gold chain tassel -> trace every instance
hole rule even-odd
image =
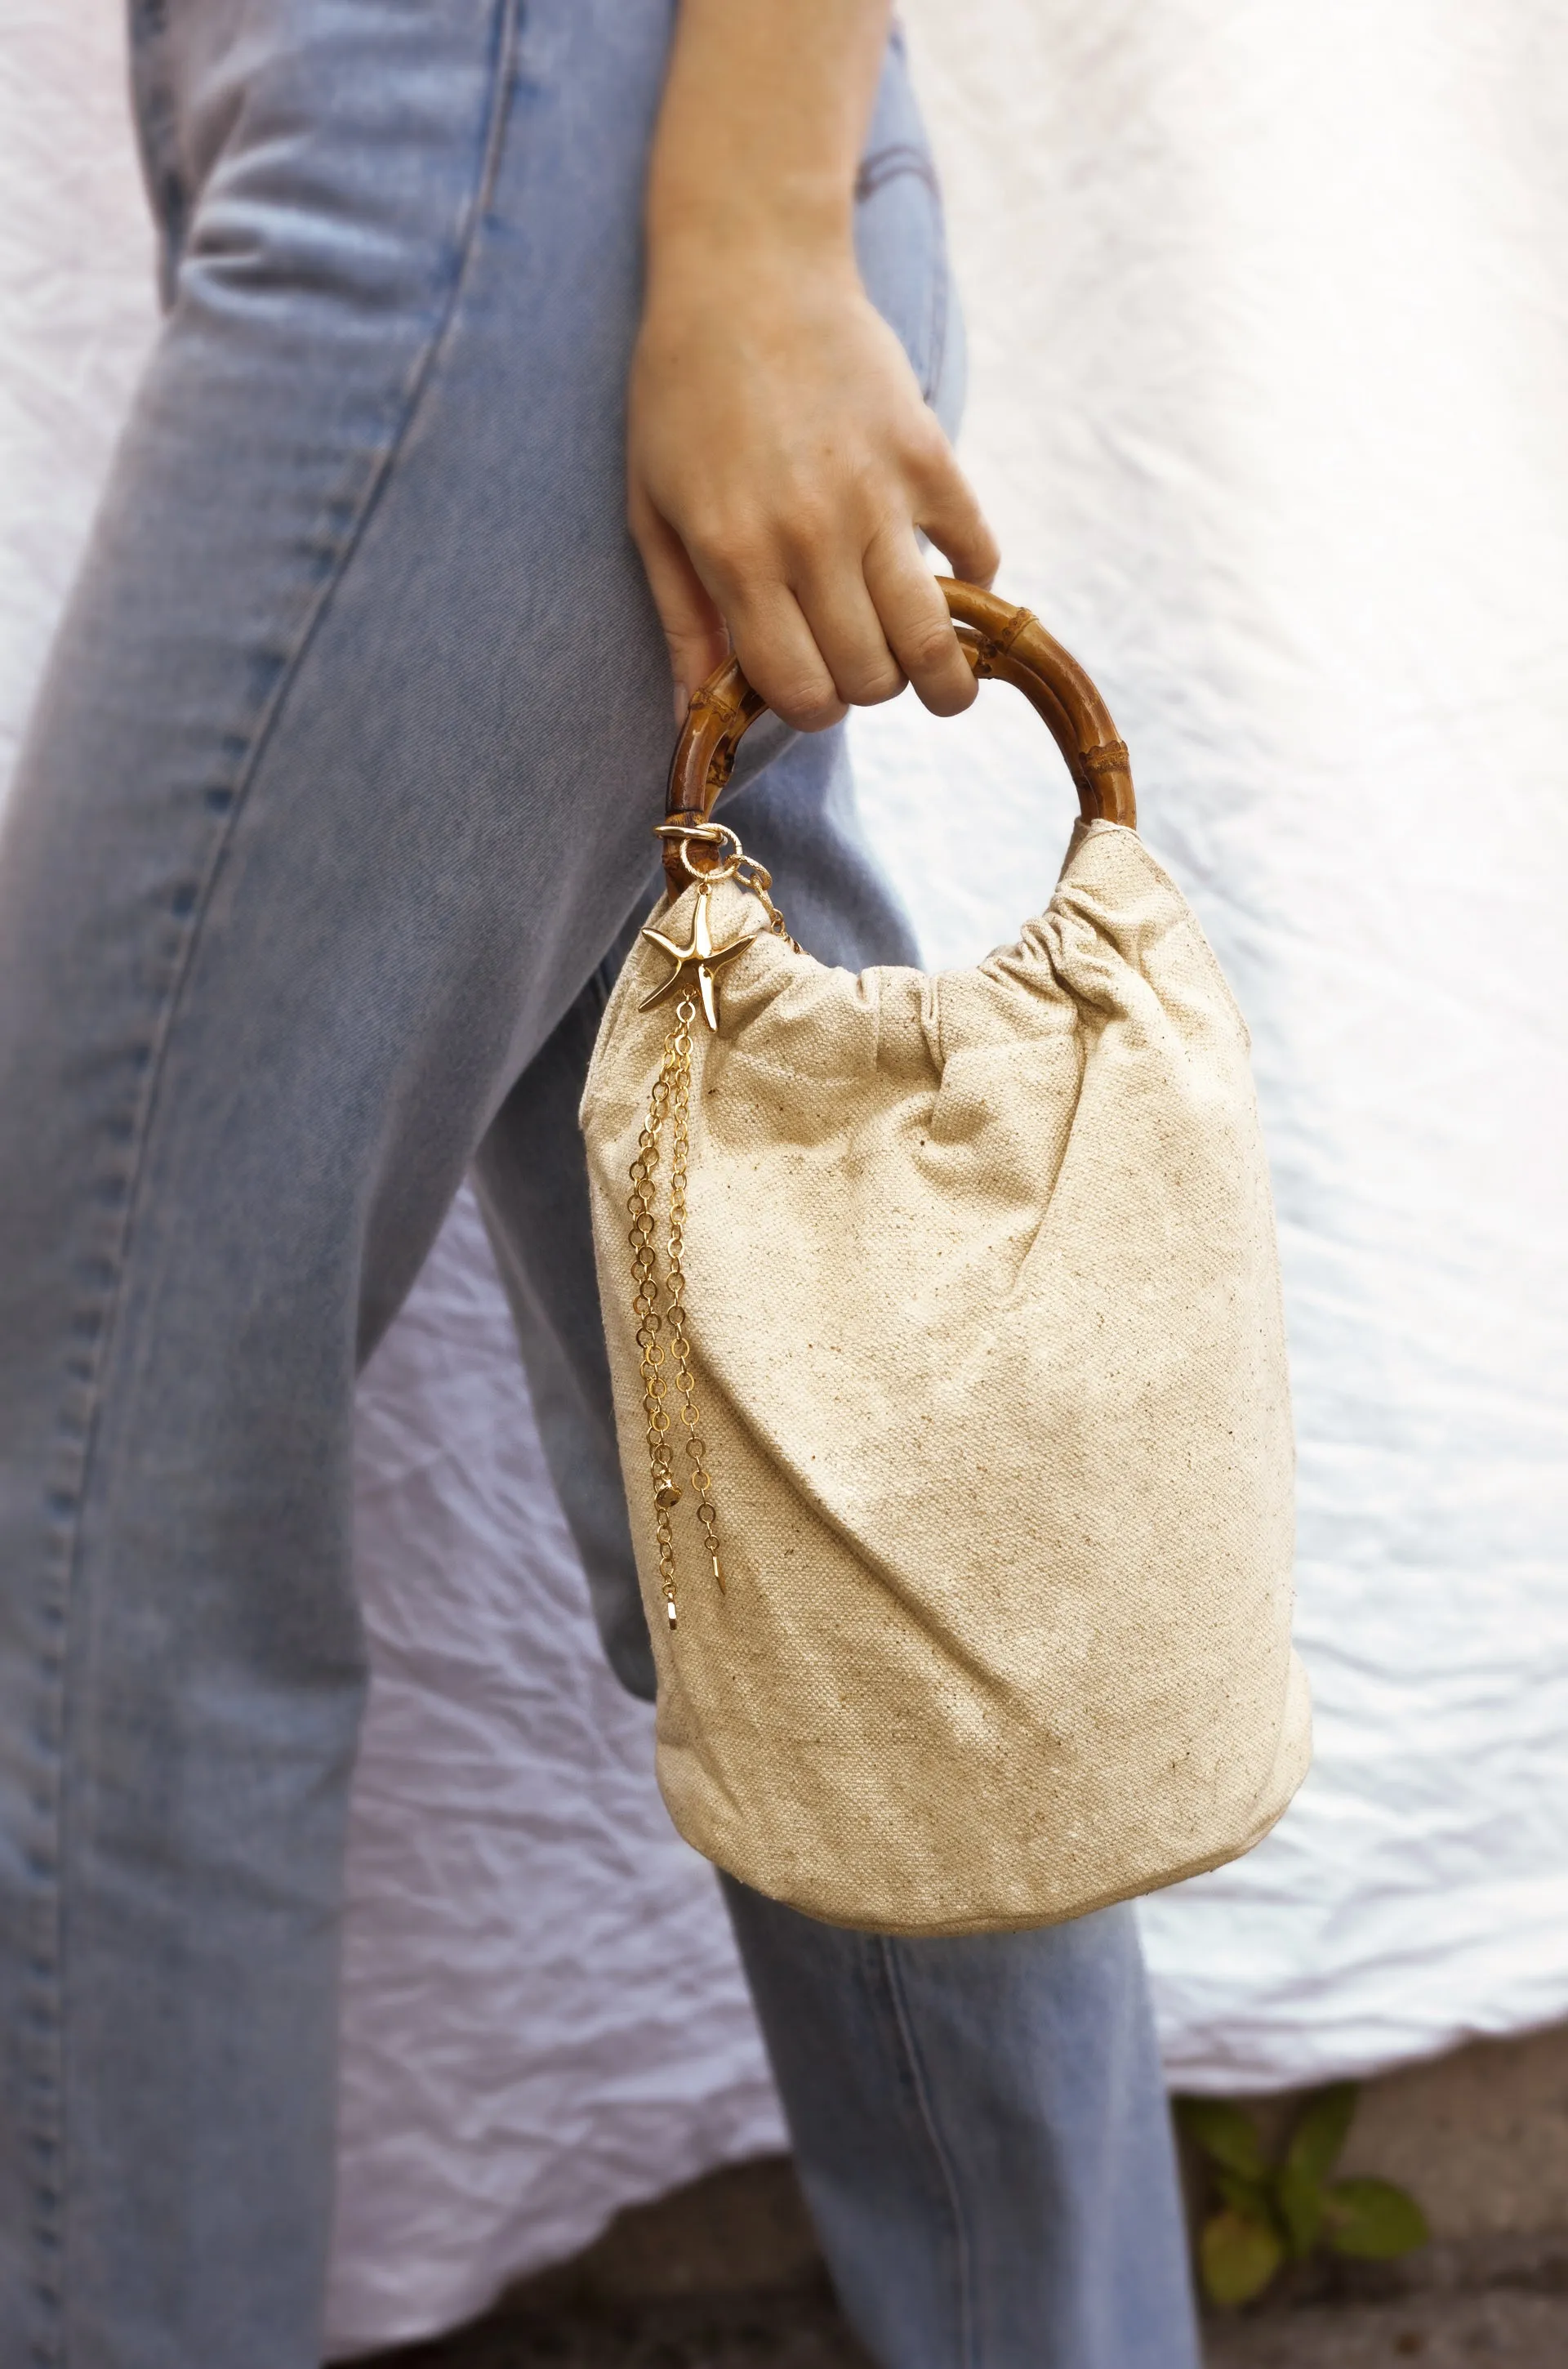
[[[692,1037],[698,1008],[689,993],[681,994],[630,1173],[629,1217],[634,1294],[661,1591],[670,1630],[678,1627],[678,1587],[671,1515],[682,1494],[674,1470],[670,1399],[671,1382],[697,1515],[713,1575],[721,1593],[726,1592],[705,1442],[702,1436],[691,1349],[685,1323],[683,1251],[689,1161]],[[670,1133],[670,1197],[665,1285],[661,1288],[655,1238],[656,1178],[666,1124]]]

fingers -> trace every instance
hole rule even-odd
[[[797,605],[841,703],[867,706],[896,696],[908,680],[931,712],[947,716],[966,710],[977,696],[977,682],[954,631],[944,597],[921,556],[913,527],[928,532],[960,578],[990,586],[1001,559],[994,537],[938,423],[926,413],[923,431],[908,457],[910,492],[860,553],[819,530],[816,538],[803,538],[795,521],[786,564]]]
[[[834,563],[828,555],[813,559],[798,588],[796,600],[841,701],[847,705],[871,705],[895,697],[905,688],[906,672],[889,645],[881,602],[852,548]]]
[[[840,721],[847,705],[790,589],[756,567],[711,562],[720,599],[710,592],[681,538],[655,509],[645,489],[634,479],[629,491],[628,517],[669,647],[675,684],[675,719],[681,724],[694,692],[733,650],[748,680],[773,710],[795,729],[809,733]],[[892,664],[881,642],[883,665]]]
[[[884,531],[870,545],[864,561],[865,587],[891,651],[925,706],[937,715],[955,715],[970,706],[977,694],[977,681],[958,643],[943,593],[922,558],[910,528],[893,526]]]
[[[989,589],[1000,565],[1000,549],[974,492],[945,440],[933,421],[941,452],[933,452],[917,502],[915,523],[947,559],[953,576]]]
[[[794,728],[805,732],[821,730],[841,719],[847,704],[795,596],[787,585],[751,578],[727,602],[734,649],[748,681],[775,713]]]
[[[919,547],[926,533],[959,578],[989,585],[998,565],[997,543],[893,332],[847,272],[801,273],[794,257],[755,290],[726,288],[721,305],[704,271],[663,273],[653,284],[628,383],[628,511],[669,644],[682,704],[731,648],[759,694],[795,729],[822,729],[853,705],[891,698],[909,678],[929,708],[949,715],[970,704],[974,681]]]
[[[658,513],[640,488],[634,485],[629,499],[629,521],[667,640],[675,685],[674,704],[677,723],[683,722],[692,694],[729,653],[730,643],[722,614],[701,580],[679,536]]]
[[[628,514],[666,635],[675,677],[677,718],[683,717],[692,694],[733,649],[747,678],[769,706],[797,731],[818,731],[840,720],[848,706],[880,704],[911,681],[923,704],[936,715],[956,715],[973,703],[977,683],[955,635],[944,598],[920,552],[914,527],[925,530],[961,578],[989,584],[998,563],[997,546],[973,493],[933,420],[929,443],[910,456],[909,491],[896,496],[864,545],[854,532],[853,502],[818,518],[809,534],[796,519],[771,532],[757,520],[727,532],[710,521],[693,554],[633,474]]]
[[[794,729],[811,733],[839,722],[849,706],[876,704],[898,695],[909,681],[929,710],[943,716],[962,713],[976,697],[977,682],[956,637],[944,599],[907,524],[879,532],[864,555],[824,555],[797,589],[759,569],[715,568],[715,599],[671,529],[658,520],[654,532],[639,527],[637,538],[668,641],[677,682],[677,715],[682,718],[692,693],[732,649],[753,689]]]

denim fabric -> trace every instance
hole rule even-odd
[[[672,13],[662,0],[136,0],[133,74],[170,306],[51,667],[8,812],[0,879],[0,2360],[31,2369],[303,2369],[316,2358],[332,2147],[336,1955],[344,1808],[365,1676],[348,1552],[352,1379],[409,1287],[464,1170],[476,1156],[562,1483],[616,1667],[647,1684],[603,1410],[572,1108],[601,967],[644,896],[671,723],[664,648],[623,520],[623,386],[638,304],[640,186]],[[1139,2297],[1173,2369],[1191,2360],[1162,2110],[1148,2048],[1137,2079],[1080,2093],[1031,2076],[1019,2146],[1085,2171],[1082,2192],[1036,2180],[1065,2328],[1111,2328],[1110,2290]],[[1043,2048],[1121,2065],[1124,1993],[1063,1983],[1072,1944],[1018,1942],[1016,2010],[961,1943],[930,1956],[911,2020],[975,2112]],[[905,952],[908,933],[859,844],[839,735],[789,749],[745,795],[750,830],[820,948],[857,961]],[[864,270],[936,400],[950,391],[957,354],[922,137],[895,49],[876,107],[858,212]],[[868,2079],[856,2133],[868,2180],[853,2211],[814,2184],[844,2291],[898,2369],[952,2359],[936,2329],[900,2329],[895,2300],[944,2241],[877,2198],[898,2192],[907,2138],[894,2088]],[[980,2149],[958,2170],[971,2223],[1000,2233],[969,2285],[999,2280],[978,2360],[1041,2358],[1024,2302],[1039,2283]],[[753,1969],[810,1971],[816,2028],[854,2054],[870,2012],[837,1936],[772,1910],[747,1944]],[[768,2010],[783,2081],[807,2154],[839,2071]],[[1095,2166],[1137,2159],[1162,2195],[1166,2253],[1112,2213]],[[1150,2361],[1073,2336],[1063,2369]]]
[[[798,2168],[844,2306],[878,2362],[914,2369],[1191,2369],[1196,2359],[1161,2078],[1132,1909],[1124,1906],[1037,1932],[911,1940],[829,1929],[726,1878],[725,1892],[784,2103]]]

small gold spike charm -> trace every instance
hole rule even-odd
[[[650,924],[641,933],[675,965],[670,976],[642,1001],[641,1010],[652,1010],[689,986],[690,978],[694,975],[704,1018],[710,1031],[717,1032],[718,1021],[715,973],[742,952],[759,933],[748,932],[716,947],[712,941],[710,916],[710,889],[704,884],[699,888],[690,944],[683,946]]]

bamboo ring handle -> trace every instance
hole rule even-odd
[[[1127,753],[1103,699],[1088,675],[1030,612],[967,583],[938,578],[961,644],[977,677],[1003,680],[1022,691],[1052,732],[1072,775],[1085,819],[1105,819],[1136,827],[1136,807]],[[731,772],[740,740],[766,706],[731,658],[695,693],[675,750],[667,796],[666,819],[706,821]],[[678,841],[665,841],[665,869],[673,895],[690,884]]]

